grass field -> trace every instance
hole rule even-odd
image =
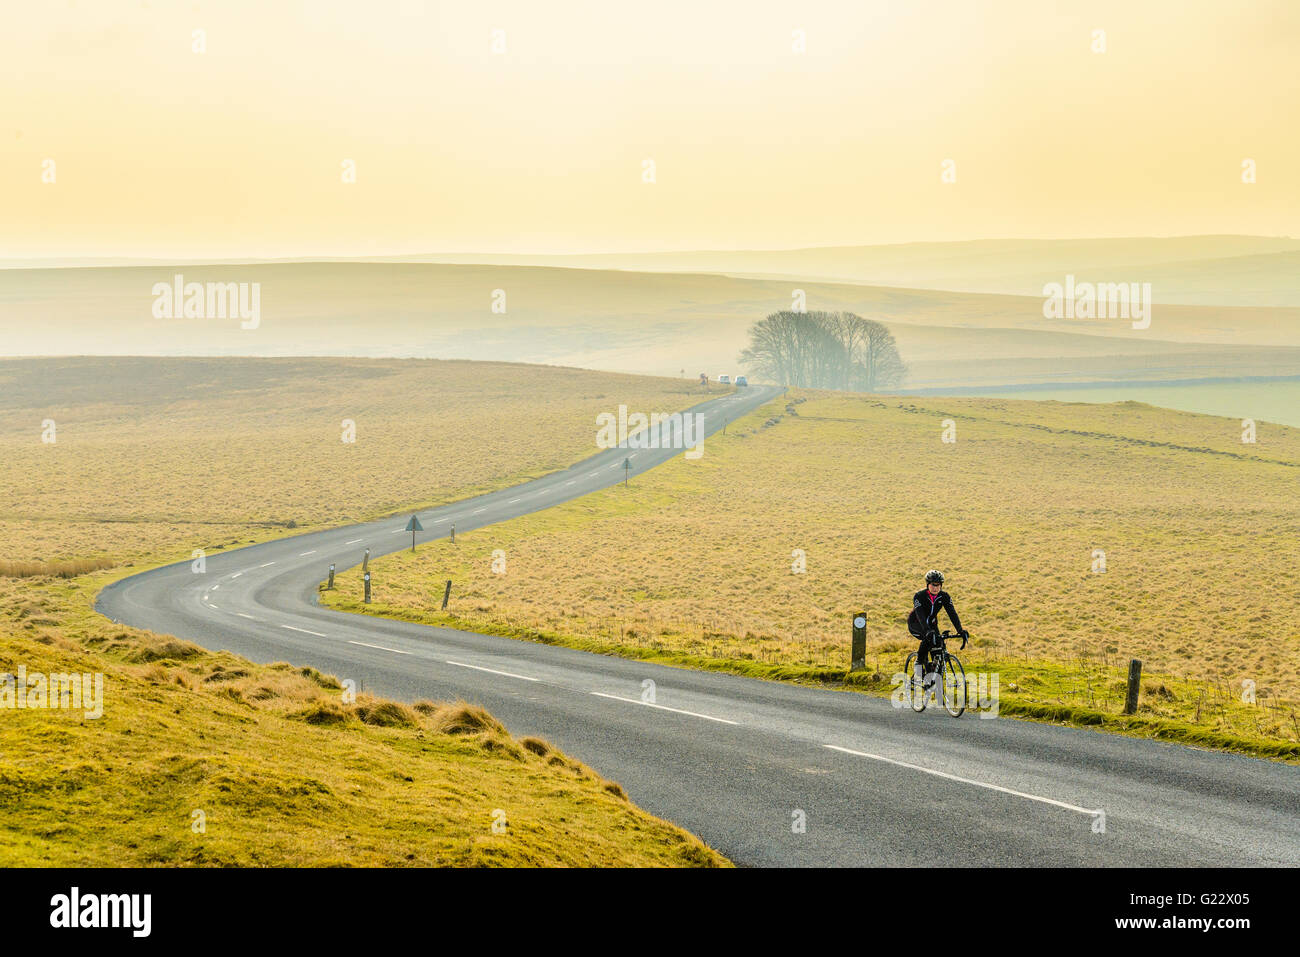
[[[1300,430],[1262,425],[1255,445],[1241,443],[1241,423],[1129,403],[1094,405],[986,399],[894,399],[806,393],[802,402],[774,402],[709,442],[699,461],[679,459],[635,481],[560,507],[373,562],[376,614],[454,625],[703,667],[803,680],[844,680],[852,613],[866,611],[872,675],[853,677],[854,684],[884,689],[911,647],[904,620],[927,567],[944,568],[962,620],[976,638],[967,665],[1000,673],[1003,711],[1107,726],[1268,754],[1300,754],[1295,708],[1300,692],[1300,632],[1294,614],[1300,590],[1290,572],[1300,550],[1300,516],[1294,491],[1300,475]],[[1137,718],[1121,718],[1124,667],[1131,656],[1145,661],[1145,695]],[[361,611],[354,572],[328,598],[336,607]],[[435,583],[450,576],[456,583],[450,613],[439,612]],[[506,574],[492,572],[492,552],[505,551]],[[1243,703],[1244,682],[1254,682],[1256,705]],[[942,442],[945,419],[954,423],[956,442]],[[795,574],[796,550],[803,551],[807,571]]]
[[[263,665],[108,621],[91,610],[96,591],[130,569],[279,535],[290,528],[339,523],[410,505],[442,501],[560,467],[592,450],[595,414],[624,402],[649,409],[681,408],[696,399],[678,382],[566,370],[420,361],[297,360],[75,359],[0,362],[0,673],[103,673],[103,717],[86,718],[83,710],[0,708],[0,865],[719,865],[727,862],[692,836],[633,807],[618,786],[536,739],[514,740],[488,713],[465,704],[346,701],[336,679],[284,663]],[[343,417],[356,419],[357,441],[341,442]],[[46,418],[55,419],[55,443],[40,441]]]

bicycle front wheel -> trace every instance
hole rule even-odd
[[[919,713],[925,710],[927,695],[923,683],[916,680],[914,673],[917,660],[917,653],[913,652],[907,657],[904,668],[905,679],[908,692],[908,700],[913,710]]]
[[[948,654],[942,666],[941,683],[944,707],[952,717],[960,717],[965,710],[967,697],[967,690],[964,669],[958,658],[954,655]]]

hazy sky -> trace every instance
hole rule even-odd
[[[373,254],[436,251],[552,252],[775,247],[1014,236],[1057,237],[1239,233],[1300,236],[1300,3],[1295,0],[1005,0],[717,2],[339,0],[181,2],[106,0],[5,0],[0,67],[0,258],[73,255],[248,256]],[[1242,160],[1256,160],[1258,183],[1242,184]],[[343,160],[356,162],[356,184],[342,183]],[[656,184],[642,182],[645,159],[655,161]],[[206,53],[193,53],[194,30],[205,30]],[[956,183],[940,181],[946,159],[955,162]],[[505,53],[493,52],[493,29],[504,30]],[[46,159],[54,160],[55,183],[41,182]],[[1105,53],[1093,52],[1095,30],[1105,30]]]

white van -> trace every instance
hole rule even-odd
[[[729,375],[725,374],[719,375],[717,380],[720,385],[731,385],[731,379]]]

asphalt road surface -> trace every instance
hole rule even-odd
[[[96,608],[115,621],[174,635],[263,662],[285,660],[355,680],[358,688],[397,699],[465,700],[485,706],[516,735],[538,734],[622,785],[637,805],[688,828],[737,863],[749,865],[954,865],[1215,866],[1300,864],[1300,771],[1298,767],[1164,743],[970,713],[956,720],[934,706],[920,715],[875,697],[667,667],[523,641],[330,611],[317,605],[317,589],[332,561],[341,570],[411,545],[405,516],[307,534],[208,556],[204,575],[184,562],[135,575],[104,589]],[[680,451],[608,449],[568,469],[522,485],[422,512],[420,542],[491,525],[624,481],[624,458],[633,478]],[[775,388],[751,387],[697,406],[709,434],[780,393]]]

